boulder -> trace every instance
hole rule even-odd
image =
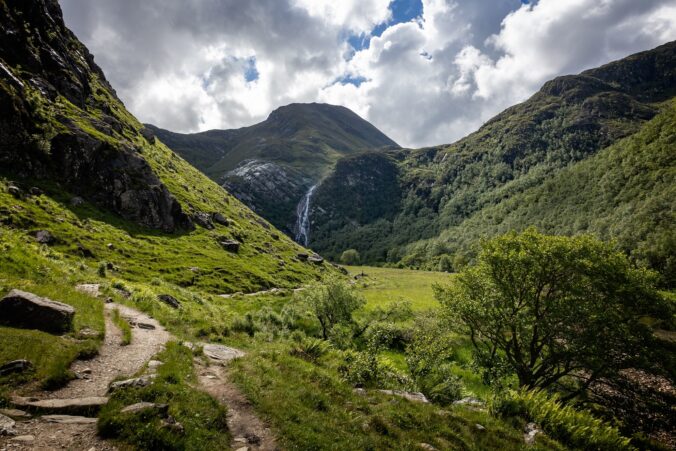
[[[22,198],[24,193],[21,189],[16,186],[12,185],[8,185],[7,192],[17,199],[21,199]]]
[[[225,239],[227,240],[223,240],[219,241],[219,243],[226,251],[234,253],[238,253],[241,245],[238,241],[229,239]]]
[[[0,436],[14,436],[17,434],[15,428],[15,421],[7,416],[0,414]]]
[[[40,188],[36,187],[31,187],[29,190],[29,194],[33,196],[39,196],[43,194],[43,192]]]
[[[55,240],[53,235],[49,231],[45,230],[40,230],[35,233],[35,238],[38,243],[43,244],[50,244],[54,242]]]
[[[192,220],[197,224],[208,230],[214,229],[214,226],[212,222],[212,217],[208,213],[202,212],[195,212],[192,216]]]
[[[149,411],[153,411],[158,413],[161,417],[166,417],[168,413],[168,404],[160,404],[148,402],[141,402],[139,403],[133,404],[125,407],[119,412],[124,413],[129,413],[134,414],[140,412]]]
[[[307,261],[309,257],[310,256],[306,253],[298,253],[297,256],[298,259],[302,261]]]
[[[8,362],[0,365],[0,376],[3,376],[14,373],[19,373],[33,369],[33,364],[27,360],[22,359]]]
[[[155,144],[156,140],[156,137],[152,130],[146,127],[145,127],[140,130],[141,135],[145,138],[147,142],[151,144]]]
[[[109,393],[122,388],[137,387],[137,388],[149,386],[152,382],[156,375],[148,375],[139,377],[120,381],[112,382],[109,387]]]
[[[230,225],[230,221],[224,216],[220,213],[216,212],[212,214],[212,221],[219,224],[224,226],[228,226]]]
[[[85,202],[83,198],[78,196],[74,196],[76,197],[71,198],[70,203],[71,206],[76,207],[82,206]]]
[[[240,350],[222,345],[216,344],[203,344],[203,353],[208,357],[213,360],[222,361],[228,361],[244,356],[244,352]]]
[[[397,396],[402,397],[411,401],[425,403],[429,403],[428,399],[426,398],[424,394],[417,392],[408,392],[397,390],[377,390],[380,392],[389,395]]]
[[[158,300],[171,307],[175,309],[179,309],[181,306],[180,302],[174,297],[168,294],[161,294],[157,296]]]
[[[12,327],[35,329],[52,333],[64,333],[72,329],[75,310],[72,306],[40,297],[34,294],[14,289],[0,300],[0,323]]]
[[[318,254],[314,254],[310,256],[309,256],[307,260],[308,262],[319,265],[320,263],[321,265],[324,261],[324,259],[320,256]]]

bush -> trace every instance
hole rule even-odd
[[[310,362],[315,363],[324,355],[330,350],[330,344],[326,341],[314,338],[307,338],[305,339],[301,339],[291,350],[291,354],[304,359]]]
[[[340,262],[346,265],[354,265],[359,264],[361,259],[358,251],[354,249],[348,249],[342,253],[340,258]]]
[[[493,413],[503,417],[520,416],[537,423],[552,437],[572,447],[580,449],[614,450],[633,450],[629,439],[621,436],[617,429],[594,417],[590,412],[583,410],[579,411],[570,406],[563,405],[558,399],[556,395],[550,396],[542,390],[518,391],[509,390],[493,401],[490,407]]]

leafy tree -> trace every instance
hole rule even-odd
[[[447,255],[442,255],[439,260],[438,266],[438,270],[441,272],[452,272],[453,270],[453,266],[451,258]]]
[[[341,254],[340,260],[342,264],[349,265],[354,265],[359,263],[361,259],[358,251],[354,249],[348,249]]]
[[[365,304],[365,300],[355,289],[351,287],[342,280],[337,278],[331,278],[322,283],[316,284],[299,293],[301,298],[308,305],[320,324],[322,331],[322,338],[328,339],[333,328],[339,324],[348,324],[353,322],[352,316],[353,312],[361,307]]]
[[[462,272],[450,288],[436,287],[436,294],[455,325],[470,336],[474,348],[476,360],[489,378],[505,368],[516,374],[520,386],[527,388],[544,388],[572,381],[578,382],[568,388],[570,398],[600,378],[613,378],[620,369],[641,365],[643,357],[649,356],[653,339],[651,331],[638,320],[645,315],[668,315],[669,307],[654,288],[655,275],[648,271],[634,268],[625,256],[609,245],[589,236],[566,237],[546,236],[531,228],[520,234],[514,232],[483,242],[477,265]]]

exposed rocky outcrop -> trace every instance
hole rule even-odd
[[[140,134],[143,126],[130,120],[121,103],[87,50],[64,25],[60,8],[56,0],[8,0],[0,4],[0,101],[0,167],[18,177],[56,180],[73,193],[141,225],[169,232],[192,228],[192,223],[179,204],[140,154],[141,150],[131,144],[128,137]]]
[[[30,361],[23,359],[8,362],[0,365],[0,376],[4,376],[10,374],[17,373],[21,373],[33,369],[34,365]]]
[[[64,333],[72,329],[72,325],[75,309],[69,305],[43,298],[34,294],[14,289],[0,300],[0,324],[12,327],[35,329],[52,333]]]
[[[179,309],[181,306],[180,302],[174,297],[168,294],[161,294],[157,296],[158,300],[171,307],[175,309]]]

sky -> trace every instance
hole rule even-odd
[[[264,121],[273,109],[294,102],[324,102],[349,107],[404,147],[419,147],[450,143],[476,130],[481,124],[509,106],[527,99],[546,81],[559,75],[575,73],[676,39],[676,0],[176,0],[60,0],[66,23],[87,46],[128,109],[141,120],[179,133],[243,127]]]

